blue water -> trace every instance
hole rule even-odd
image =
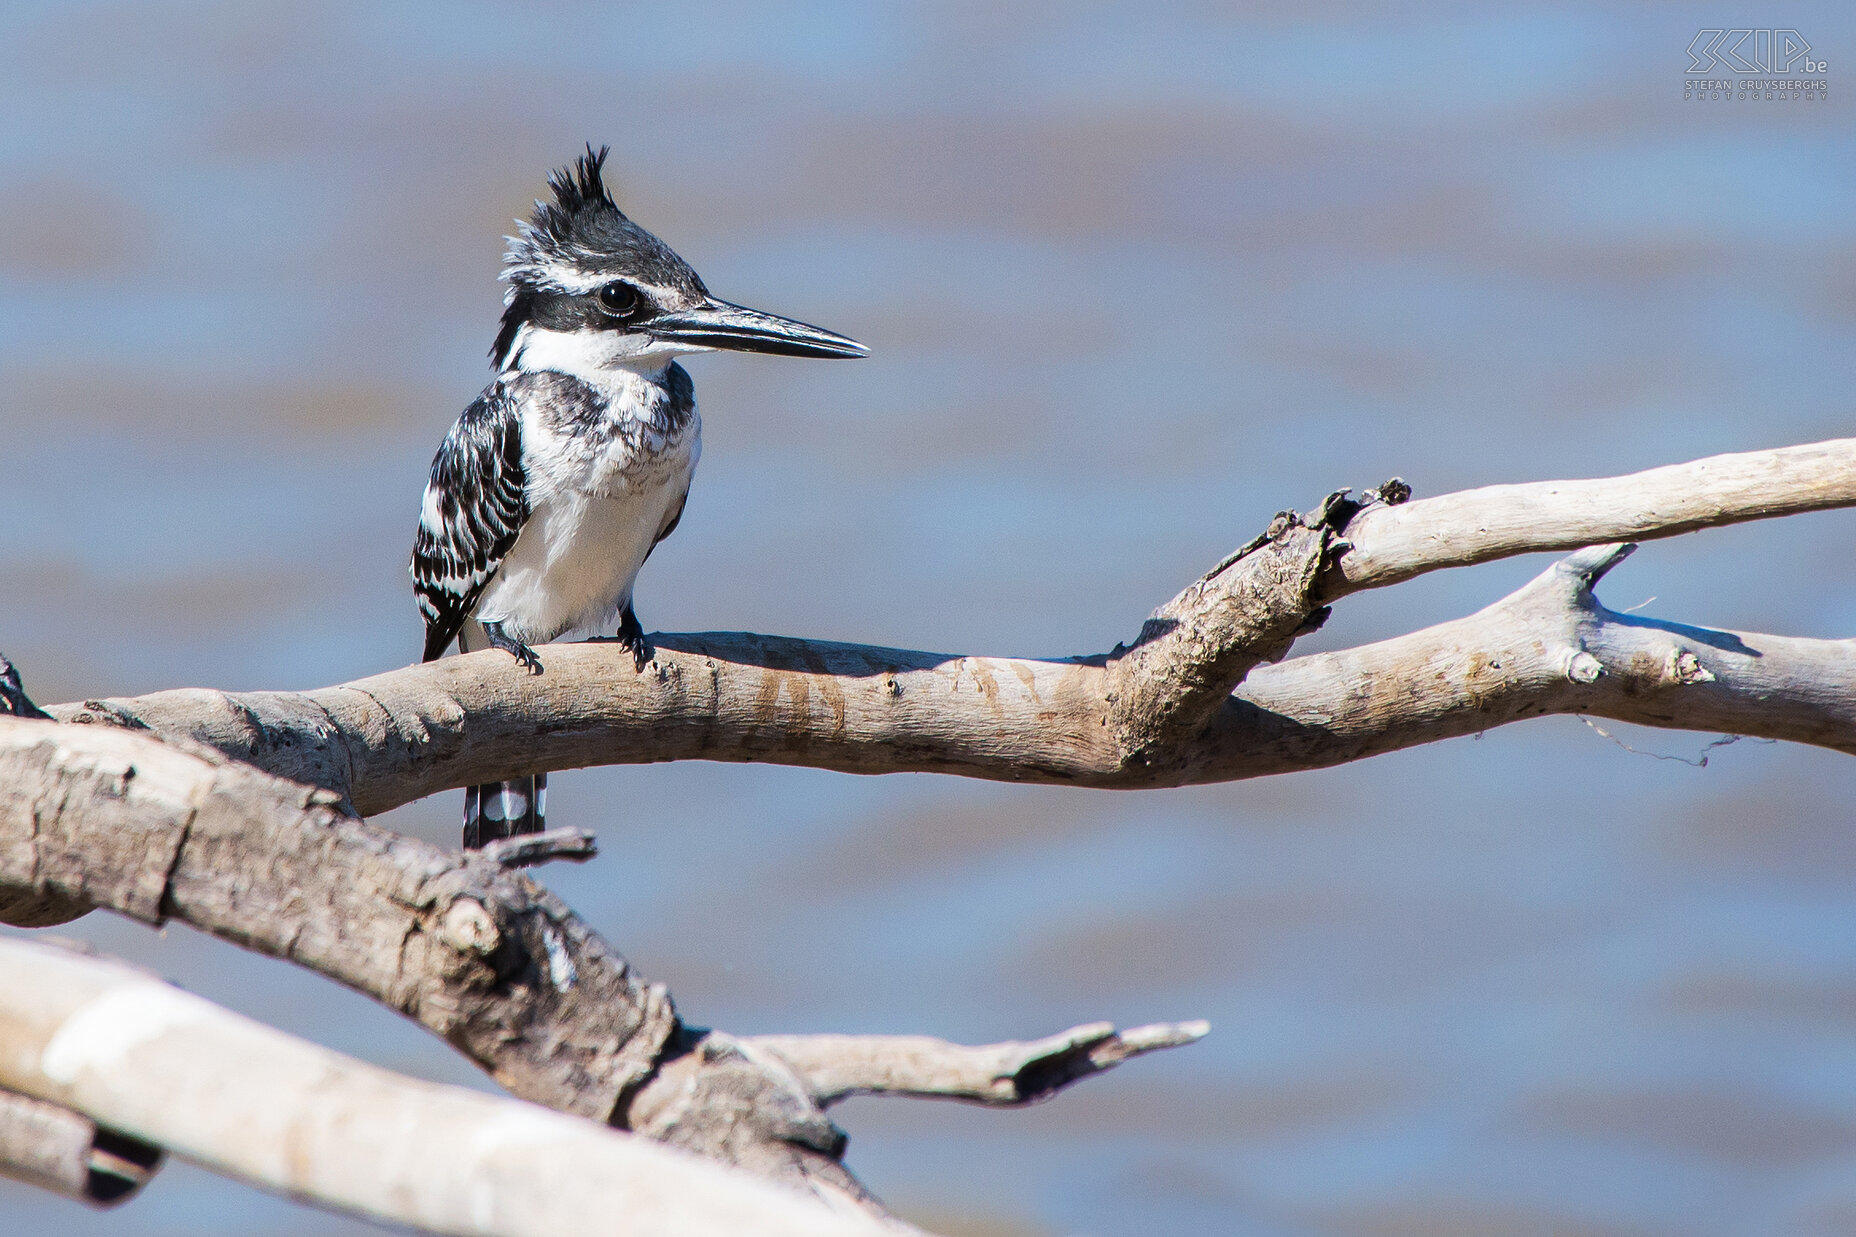
[[[730,356],[693,360],[708,443],[686,519],[640,581],[640,614],[657,630],[739,628],[944,650],[1055,654],[1103,649],[1279,509],[1402,474],[1424,494],[1501,481],[1604,473],[1850,433],[1856,350],[1856,128],[1842,92],[1856,29],[1845,5],[1748,3],[1719,13],[1645,3],[1361,6],[430,6],[15,4],[0,14],[0,644],[49,702],[183,685],[307,688],[409,663],[419,643],[403,562],[431,449],[485,379],[502,231],[581,142],[610,143],[621,202],[690,258],[719,295],[848,331],[874,348],[855,366]],[[862,1099],[840,1109],[854,1169],[909,1217],[964,1237],[1834,1234],[1856,1232],[1856,777],[1844,756],[1749,740],[1690,765],[1713,736],[1661,733],[1551,719],[1320,773],[1166,793],[1115,794],[697,764],[559,775],[551,815],[601,832],[597,863],[544,874],[695,1021],[738,1031],[865,1030],[1024,1038],[1085,1021],[1210,1017],[1214,1034],[1020,1113]],[[1687,621],[1824,637],[1856,634],[1855,516],[1837,512],[1650,545],[1605,582],[1608,601]],[[294,1032],[418,1075],[489,1086],[425,1033],[318,979],[199,937],[95,916],[63,929]],[[0,1184],[3,1232],[299,1235],[374,1232],[175,1164],[123,1211],[101,1215]],[[1798,28],[1830,66],[1830,102],[1684,103],[1685,50],[1702,23]],[[1346,602],[1304,650],[1375,640],[1484,605],[1543,567],[1537,558],[1445,574]],[[383,818],[430,841],[454,839],[455,794]]]

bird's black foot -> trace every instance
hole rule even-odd
[[[621,614],[616,637],[620,645],[632,653],[636,672],[642,672],[652,655],[652,651],[646,639],[645,634],[632,606],[628,603]]]
[[[543,673],[543,667],[536,653],[528,646],[506,635],[500,623],[486,622],[482,626],[491,647],[509,653],[532,674],[539,675]]]

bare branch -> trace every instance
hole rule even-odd
[[[862,1211],[844,1211],[638,1137],[517,1101],[406,1078],[263,1026],[127,967],[25,940],[0,940],[0,1084],[88,1115],[218,1171],[283,1193],[425,1231],[503,1237],[652,1233],[676,1237],[879,1237],[907,1231]]]
[[[99,1126],[88,1117],[63,1107],[8,1090],[0,1090],[0,1174],[97,1206],[113,1206],[129,1200],[158,1170],[164,1157],[160,1149],[141,1140]]]
[[[1433,570],[1474,564],[1531,552],[1574,549],[1604,543],[1666,538],[1708,527],[1856,505],[1856,437],[1770,450],[1721,455],[1618,477],[1493,486],[1400,504],[1371,506],[1345,527],[1352,546],[1324,586],[1326,597],[1395,584]]]
[[[173,917],[256,951],[289,958],[375,997],[440,1034],[519,1096],[597,1120],[608,1120],[651,1071],[676,1022],[667,994],[633,976],[625,962],[558,900],[530,880],[480,856],[450,853],[343,815],[329,793],[287,783],[235,762],[215,764],[136,732],[0,718],[0,903],[34,898],[105,907],[153,924]]]
[[[176,918],[248,948],[289,959],[352,986],[439,1033],[518,1096],[693,1150],[878,1216],[887,1215],[840,1162],[845,1142],[788,1063],[744,1041],[681,1027],[667,993],[632,974],[623,959],[552,896],[487,853],[450,853],[369,825],[338,810],[329,792],[290,784],[238,763],[175,750],[151,736],[126,730],[0,718],[0,905],[103,906],[150,922]],[[548,844],[568,847],[572,830]]]
[[[1666,536],[1709,525],[1856,504],[1856,439],[1702,461],[1625,478],[1498,487],[1403,505],[1397,485],[1359,504],[1335,495],[1309,518],[1289,514],[1155,613],[1131,648],[1061,661],[960,657],[726,633],[661,637],[645,674],[609,644],[550,645],[543,677],[522,674],[496,653],[457,657],[311,693],[174,692],[55,708],[50,725],[0,660],[0,775],[0,921],[56,923],[102,905],[153,923],[173,916],[245,946],[294,960],[368,993],[443,1035],[518,1095],[722,1159],[878,1216],[882,1211],[840,1163],[844,1139],[821,1107],[856,1090],[1026,1103],[1138,1052],[1194,1039],[1202,1027],[1083,1028],[1037,1043],[964,1048],[918,1037],[737,1037],[682,1027],[663,989],[645,983],[570,911],[511,867],[592,854],[591,836],[564,830],[461,857],[355,819],[444,788],[579,765],[677,759],[768,760],[861,772],[916,770],[1122,788],[1226,780],[1329,765],[1555,711],[1784,738],[1856,752],[1856,644],[1717,632],[1610,612],[1592,590],[1630,546],[1583,550],[1484,612],[1378,645],[1269,665],[1340,596],[1437,569],[1617,535]]]
[[[1360,648],[1293,659],[1254,673],[1196,744],[1195,769],[1203,781],[1228,780],[1335,765],[1547,714],[1588,714],[1655,727],[1714,731],[1800,742],[1856,754],[1856,641],[1807,639],[1710,629],[1611,611],[1593,595],[1595,584],[1633,548],[1607,545],[1584,550],[1561,561],[1515,593],[1475,615]]]
[[[53,708],[59,719],[152,729],[167,739],[196,741],[290,779],[324,787],[369,815],[447,788],[575,766],[687,759],[767,761],[856,772],[935,771],[992,779],[1128,788],[1200,783],[1335,763],[1350,742],[1361,755],[1405,743],[1333,730],[1328,720],[1356,712],[1357,680],[1322,679],[1323,668],[1378,667],[1388,646],[1258,668],[1258,660],[1280,656],[1295,632],[1320,621],[1324,600],[1436,569],[1569,544],[1624,529],[1637,536],[1668,536],[1703,526],[1856,504],[1856,438],[1706,460],[1622,478],[1497,487],[1395,506],[1330,500],[1313,519],[1285,519],[1160,610],[1131,650],[1060,660],[967,657],[730,633],[655,636],[656,657],[642,674],[610,642],[547,646],[543,676],[527,675],[493,652],[456,657],[310,693],[225,693],[194,689]],[[1747,733],[1793,738],[1800,729],[1778,713],[1747,705],[1731,711]],[[1580,698],[1579,709],[1629,709],[1601,688]],[[1841,722],[1804,728],[1827,746],[1845,746]],[[1446,734],[1428,719],[1411,734]],[[1486,715],[1473,729],[1513,719]]]
[[[557,828],[534,834],[520,835],[494,840],[481,848],[483,856],[507,868],[534,866],[557,860],[585,862],[597,856],[597,838],[589,831],[576,828]]]
[[[1035,1041],[966,1046],[927,1036],[831,1035],[755,1036],[746,1043],[782,1058],[802,1080],[816,1102],[823,1107],[858,1093],[956,1099],[1003,1106],[1022,1105],[1046,1100],[1071,1083],[1145,1053],[1195,1042],[1210,1030],[1205,1021],[1148,1025],[1119,1032],[1109,1023],[1091,1023]]]

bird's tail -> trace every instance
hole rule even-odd
[[[545,806],[547,778],[545,773],[506,781],[467,787],[463,817],[462,844],[465,849],[478,849],[490,842],[507,837],[542,832],[545,828]],[[482,627],[474,620],[467,620],[456,634],[460,652],[471,652],[490,647]],[[427,660],[444,651],[442,644],[434,654],[428,639]]]
[[[501,782],[467,787],[463,818],[463,848],[477,849],[492,841],[511,836],[538,833],[545,829],[545,807],[547,775],[545,773]]]

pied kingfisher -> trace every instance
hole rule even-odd
[[[641,671],[651,654],[633,607],[633,586],[643,562],[679,522],[700,453],[700,428],[690,376],[675,360],[678,355],[726,349],[808,357],[858,357],[868,350],[840,334],[717,300],[683,258],[622,214],[601,177],[607,150],[587,153],[547,178],[553,201],[537,201],[531,219],[507,240],[505,308],[492,350],[495,378],[453,425],[432,462],[410,568],[426,628],[424,661],[440,657],[455,638],[462,652],[501,648],[536,675],[543,665],[531,646],[568,634],[613,630]],[[463,844],[468,848],[544,827],[546,774],[467,789]]]

